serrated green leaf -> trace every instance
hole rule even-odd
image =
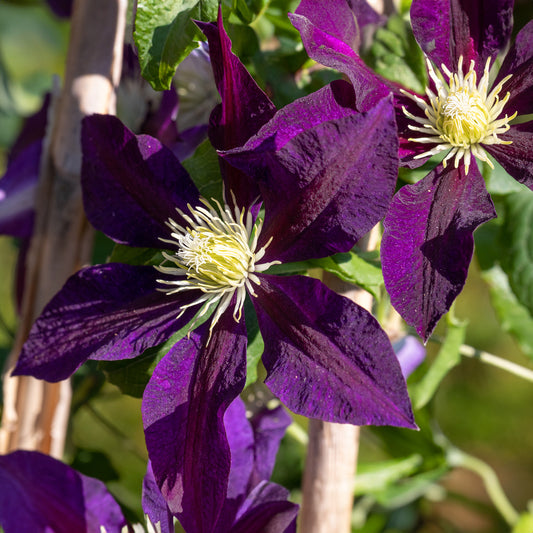
[[[215,150],[209,140],[205,140],[196,150],[192,156],[184,161],[183,165],[190,175],[203,197],[208,199],[215,198],[222,203],[222,181],[219,164],[218,157]]]
[[[426,405],[434,395],[441,382],[451,369],[458,365],[461,358],[459,350],[464,341],[466,332],[466,323],[453,323],[449,320],[445,339],[438,353],[436,358],[426,374],[418,383],[414,384],[411,390],[411,398],[415,409],[419,409]]]
[[[505,223],[502,229],[503,241],[507,246],[506,253],[501,260],[501,265],[508,277],[510,285],[519,302],[528,309],[529,313],[533,315],[533,191],[526,190],[520,193],[515,193],[505,196],[502,201],[505,207]]]
[[[362,495],[384,490],[387,486],[415,473],[422,463],[424,459],[418,454],[414,454],[406,458],[383,461],[376,463],[361,463],[358,465],[354,493],[356,495]]]
[[[330,257],[318,259],[310,261],[313,266],[322,268],[328,272],[335,274],[342,280],[359,286],[370,292],[375,298],[379,298],[380,288],[384,284],[381,268],[375,264],[371,263],[363,256],[352,251],[350,252],[336,254]]]
[[[197,46],[196,42],[202,35],[192,21],[194,19],[205,21],[215,21],[217,16],[218,0],[144,0],[137,3],[134,38],[139,54],[142,76],[150,82],[154,89],[159,90],[169,89],[172,79],[179,63]]]
[[[522,351],[531,358],[533,358],[533,318],[525,306],[521,305],[510,287],[508,278],[499,265],[494,267],[489,270],[482,273],[482,276],[489,286],[491,301],[499,321],[502,329],[514,337],[518,343]]]
[[[158,265],[164,260],[159,250],[148,248],[142,248],[132,247],[116,243],[109,258],[108,262],[122,263],[132,265]]]
[[[133,359],[114,361],[99,361],[99,368],[105,373],[107,380],[117,386],[123,393],[134,397],[141,398],[145,388],[156,366],[175,344],[187,335],[193,324],[197,327],[209,319],[214,309],[207,313],[201,319],[197,319],[197,315],[186,325],[173,335],[165,342],[158,346],[147,349],[139,356]],[[179,314],[179,308],[175,312]]]

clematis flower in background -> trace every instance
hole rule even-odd
[[[126,521],[119,506],[101,481],[82,475],[67,465],[44,454],[31,451],[17,451],[0,457],[0,525],[6,533],[45,533],[51,531],[55,533],[100,533],[102,525],[108,533],[120,533]]]
[[[346,74],[359,95],[355,106],[364,110],[379,95],[388,92],[393,93],[399,132],[401,164],[411,167],[419,166],[432,155],[444,154],[442,163],[417,184],[404,186],[395,197],[385,220],[381,252],[384,280],[393,304],[407,322],[414,326],[424,340],[428,339],[437,323],[463,288],[473,251],[473,231],[481,224],[497,216],[476,163],[477,159],[493,166],[489,154],[519,182],[533,189],[533,122],[525,117],[533,112],[533,21],[526,25],[518,34],[497,72],[496,57],[508,47],[512,26],[512,0],[493,0],[483,5],[484,17],[479,17],[479,3],[471,0],[414,0],[411,7],[411,23],[415,37],[428,59],[429,84],[424,95],[418,95],[372,73],[350,46],[349,33],[342,32],[340,23],[350,10],[344,0],[330,0],[327,6],[314,0],[303,0],[292,18],[311,57]],[[325,24],[319,14],[326,8],[338,22]]]
[[[205,200],[172,152],[151,136],[136,136],[113,117],[97,115],[84,119],[82,130],[83,165],[82,182],[86,214],[93,225],[121,244],[162,250],[165,262],[157,267],[114,263],[86,268],[70,278],[37,319],[14,372],[54,381],[66,378],[87,359],[110,360],[133,358],[182,330],[188,331],[158,364],[145,393],[143,416],[147,445],[154,475],[171,512],[187,519],[187,529],[211,530],[220,519],[230,474],[231,455],[223,421],[224,412],[245,386],[247,329],[242,311],[245,298],[252,299],[265,345],[263,361],[267,371],[266,385],[292,410],[302,415],[336,422],[416,427],[400,367],[387,337],[370,313],[309,277],[268,274],[269,265],[322,257],[348,250],[383,217],[393,192],[397,173],[397,143],[391,102],[385,99],[364,115],[342,105],[347,83],[336,84],[286,107],[273,117],[274,108],[230,50],[230,42],[220,22],[200,25],[206,34],[222,103],[213,114],[210,138],[227,152],[221,168],[225,188],[224,203]],[[242,150],[237,147],[248,138],[252,138]],[[356,146],[352,141],[354,134],[361,140]],[[256,217],[261,204],[265,215]]]
[[[288,491],[279,485],[269,482],[279,444],[291,420],[281,406],[271,409],[264,407],[248,421],[245,406],[238,396],[224,414],[224,424],[231,454],[231,466],[227,492],[219,520],[209,531],[216,533],[245,533],[251,531],[268,531],[272,533],[291,533],[295,531],[298,506],[288,501]],[[143,508],[152,523],[160,524],[161,533],[170,533],[174,531],[172,514],[156,483],[150,463],[143,485]],[[202,501],[197,507],[182,513],[175,514],[185,528],[186,533],[193,533],[199,530],[193,524],[201,522],[186,515],[202,515]],[[145,403],[159,401],[157,393]],[[160,453],[165,456],[166,450],[161,448]],[[166,460],[173,461],[170,455]]]

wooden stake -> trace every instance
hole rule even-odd
[[[127,0],[75,0],[74,4],[64,86],[60,95],[56,97],[51,109],[47,139],[44,148],[36,204],[36,217],[35,228],[28,255],[20,324],[8,362],[4,383],[4,409],[0,431],[0,453],[4,454],[19,448],[37,450],[58,457],[62,457],[70,404],[70,382],[49,383],[28,377],[10,377],[10,371],[14,366],[33,322],[53,295],[59,290],[68,277],[91,259],[93,232],[83,214],[80,180],[81,157],[80,132],[82,116],[94,113],[115,113],[115,90],[120,78],[127,4]]]
[[[353,494],[358,452],[360,427],[351,425],[330,423],[310,418],[308,427],[309,443],[307,452],[303,482],[303,500],[300,514],[299,531],[303,533],[350,533],[353,502]],[[325,272],[323,280],[327,286],[371,312],[372,296],[367,292],[343,281],[331,274]],[[377,226],[369,235],[357,244],[362,248],[367,250],[374,249],[379,235]]]

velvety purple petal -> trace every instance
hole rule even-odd
[[[266,123],[275,113],[275,106],[259,87],[236,55],[231,52],[231,42],[224,29],[222,22],[221,10],[219,10],[218,23],[196,22],[208,39],[211,62],[216,83],[222,102],[211,115],[209,131],[209,137],[216,150],[228,150],[242,145]],[[229,166],[226,161],[220,161],[221,169],[227,192],[231,191],[235,194],[238,206],[245,207],[251,206],[258,195],[258,190],[254,181],[242,172]],[[231,196],[227,195],[228,200],[231,201]]]
[[[16,451],[10,454],[0,457],[0,524],[6,533],[46,533],[50,531],[57,533],[100,533],[100,526],[105,526],[107,533],[119,533],[126,522],[120,508],[101,481],[82,475],[64,463],[38,452],[28,451]]]
[[[198,203],[198,191],[185,170],[171,152],[154,138],[144,135],[136,136],[115,117],[107,115],[93,115],[83,119],[82,130],[82,182],[85,211],[91,223],[115,241],[135,246],[161,248],[160,237],[168,238],[170,231],[164,223],[171,217],[178,223],[181,219],[175,208],[187,211],[187,203],[194,205]]]
[[[327,421],[363,425],[392,425],[406,427],[415,427],[405,383],[398,361],[387,336],[372,315],[348,299],[336,294],[316,279],[300,276],[279,276],[261,275],[261,285],[255,287],[257,298],[253,299],[265,345],[263,360],[267,373],[266,384],[287,407],[298,414]]]
[[[226,412],[224,418],[224,423],[226,430],[226,434],[231,453],[231,468],[227,496],[228,499],[237,498],[246,494],[254,462],[254,433],[251,425],[246,416],[246,408],[243,401],[238,396],[229,407]]]
[[[202,125],[190,128],[181,133],[175,143],[169,146],[173,153],[180,162],[183,161],[193,155],[198,146],[207,138],[207,133],[208,125]]]
[[[533,111],[533,21],[530,21],[518,34],[515,41],[507,54],[496,79],[495,84],[508,75],[512,75],[511,79],[506,82],[501,91],[502,96],[509,92],[511,96],[504,109],[504,113],[511,115],[516,111],[519,115],[531,114]]]
[[[56,296],[50,301],[32,327],[14,372],[15,375],[29,375],[49,381],[57,381],[68,378],[86,359],[113,360],[134,358],[148,348],[162,343],[192,319],[197,306],[190,308],[179,318],[180,306],[192,302],[196,294],[179,293],[171,296],[157,290],[161,285],[155,280],[165,277],[150,266],[134,266],[123,264],[112,263],[86,268],[71,276]]]
[[[513,141],[510,145],[499,144],[485,146],[486,151],[490,153],[503,167],[512,177],[529,188],[533,190],[533,120],[526,123],[514,125],[505,133],[499,137],[506,141]]]
[[[260,247],[273,238],[266,251],[265,261],[276,259],[285,262],[321,257],[348,250],[384,216],[394,191],[398,165],[398,147],[393,108],[390,101],[385,100],[368,113],[352,115],[324,123],[301,133],[276,152],[265,158],[265,175],[261,177],[260,186],[265,208],[265,222],[259,241]]]
[[[9,164],[5,174],[0,181],[0,233],[24,239],[29,239],[33,232],[35,209],[35,200],[42,149],[42,141],[36,141],[21,151]]]
[[[170,148],[178,141],[179,137],[176,120],[178,109],[178,95],[175,89],[171,88],[172,89],[163,91],[159,107],[147,117],[141,128],[142,132],[156,138],[167,147]]]
[[[397,341],[393,343],[393,348],[398,358],[403,376],[406,378],[422,363],[426,355],[426,349],[416,337],[410,335],[406,335]]]
[[[286,431],[287,427],[291,424],[292,420],[285,410],[281,405],[273,409],[269,409],[265,407],[255,414],[250,420],[253,430],[255,442],[255,455],[254,470],[251,480],[251,486],[254,486],[261,481],[268,481],[271,477],[280,443]]]
[[[366,0],[347,0],[348,4],[349,5],[360,31],[364,33],[369,29],[373,29],[384,24],[387,20],[385,16],[377,13]]]
[[[300,33],[307,52],[311,58],[320,63],[344,73],[350,80],[354,88],[356,96],[355,105],[359,111],[368,111],[390,93],[387,83],[370,69],[350,46],[337,37],[328,33],[331,29],[332,23],[323,22],[318,16],[316,20],[311,20],[306,16],[300,13],[298,8],[295,14],[289,14],[290,21]],[[345,0],[337,0],[332,3],[339,14],[336,18],[337,20],[343,16],[353,18],[352,12]],[[322,3],[318,0],[304,0],[303,5],[308,14],[314,11],[307,6],[316,6]]]
[[[213,531],[225,500],[231,460],[223,419],[225,411],[244,386],[246,373],[246,332],[244,321],[236,323],[230,308],[221,317],[213,329],[211,337],[207,345],[209,321],[175,345],[157,366],[145,390],[142,409],[147,447],[155,478],[171,511],[178,519],[188,533]]]
[[[361,38],[358,25],[354,16],[353,11],[346,0],[301,0],[295,12],[296,14],[306,18],[310,23],[317,27],[326,34],[344,43],[350,50],[355,51],[359,49]]]
[[[239,511],[236,522],[230,530],[217,528],[216,533],[248,533],[252,532],[269,533],[296,533],[296,520],[299,506],[286,500],[289,494],[287,490],[280,486],[273,483],[261,482],[250,494]]]
[[[160,523],[160,533],[174,533],[173,518],[169,508],[154,478],[151,462],[148,461],[147,471],[143,480],[142,499],[142,506],[144,514],[148,516],[152,524]]]
[[[381,245],[381,256],[385,285],[390,295],[392,304],[409,325],[414,326],[421,337],[427,341],[439,319],[447,312],[464,285],[473,251],[473,232],[477,226],[496,216],[492,202],[476,165],[472,165],[467,176],[464,172],[464,167],[444,169],[440,166],[416,184],[404,186],[395,196],[384,222],[384,232]]]
[[[471,60],[476,61],[476,69],[480,75],[488,58],[494,58],[508,43],[512,27],[512,12],[513,0],[414,0],[411,6],[411,21],[415,37],[426,55],[439,67],[443,64],[452,71],[456,70],[459,58],[463,56],[465,69],[467,70]]]

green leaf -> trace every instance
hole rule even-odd
[[[394,15],[389,18],[386,27],[380,28],[376,31],[373,44],[370,49],[366,59],[370,66],[379,74],[419,93],[424,93],[427,80],[425,61],[422,51],[416,42],[407,21],[401,15]]]
[[[362,495],[384,490],[388,486],[407,476],[414,474],[421,465],[423,460],[420,454],[413,454],[408,457],[399,459],[394,459],[373,463],[362,463],[358,465],[357,475],[355,481],[355,495]]]
[[[194,154],[183,162],[183,166],[187,170],[203,197],[208,199],[215,198],[222,203],[222,181],[219,164],[218,157],[215,150],[209,140],[205,140],[196,150]]]
[[[464,341],[466,332],[466,323],[460,323],[448,321],[448,326],[445,339],[432,365],[422,379],[414,385],[411,391],[411,398],[415,409],[419,409],[426,405],[432,398],[441,382],[451,369],[459,364],[461,358],[459,350]]]
[[[245,301],[244,309],[245,319],[247,330],[248,341],[247,348],[247,374],[245,388],[256,381],[257,381],[257,368],[264,350],[264,342],[259,327],[256,314],[251,301],[248,296]]]
[[[526,190],[522,192],[510,194],[503,198],[505,209],[504,219],[505,223],[502,228],[503,242],[507,244],[506,253],[501,260],[501,265],[508,277],[510,285],[519,302],[528,309],[529,313],[533,314],[533,191]]]
[[[489,158],[492,163],[494,168],[491,168],[486,162],[478,161],[478,165],[480,165],[480,171],[485,179],[488,192],[492,195],[503,195],[515,192],[520,192],[529,190],[525,185],[521,184],[509,175],[505,170],[493,157],[489,155]]]
[[[134,397],[141,398],[145,388],[155,368],[159,362],[170,350],[174,345],[188,334],[192,325],[196,328],[207,320],[211,316],[213,309],[206,313],[201,319],[197,319],[197,315],[186,325],[173,335],[165,342],[158,346],[147,349],[139,356],[133,359],[114,361],[100,361],[98,366],[105,374],[108,380],[119,388],[123,393]],[[179,309],[177,309],[175,314],[179,314]]]
[[[335,274],[344,281],[358,285],[373,294],[374,297],[379,298],[380,290],[384,283],[381,269],[376,263],[370,262],[370,258],[375,259],[375,255],[352,252],[336,254],[330,257],[309,261],[314,266],[322,268],[328,272]]]
[[[511,335],[515,338],[524,354],[533,359],[533,318],[526,307],[520,304],[516,296],[510,287],[508,278],[499,265],[494,267],[489,270],[482,273],[482,276],[489,286],[491,301],[501,326],[503,330]]]
[[[134,38],[138,50],[142,76],[150,82],[154,89],[159,90],[169,89],[178,64],[197,46],[195,41],[201,38],[201,33],[191,20],[195,19],[206,21],[215,21],[217,17],[218,0],[145,0],[137,4]]]
[[[533,532],[533,512],[528,512],[526,513],[522,513],[518,521],[514,526],[511,533],[529,533]]]
[[[119,244],[116,243],[109,258],[108,262],[113,262],[134,265],[159,265],[164,259],[159,250],[148,248],[140,248]]]

